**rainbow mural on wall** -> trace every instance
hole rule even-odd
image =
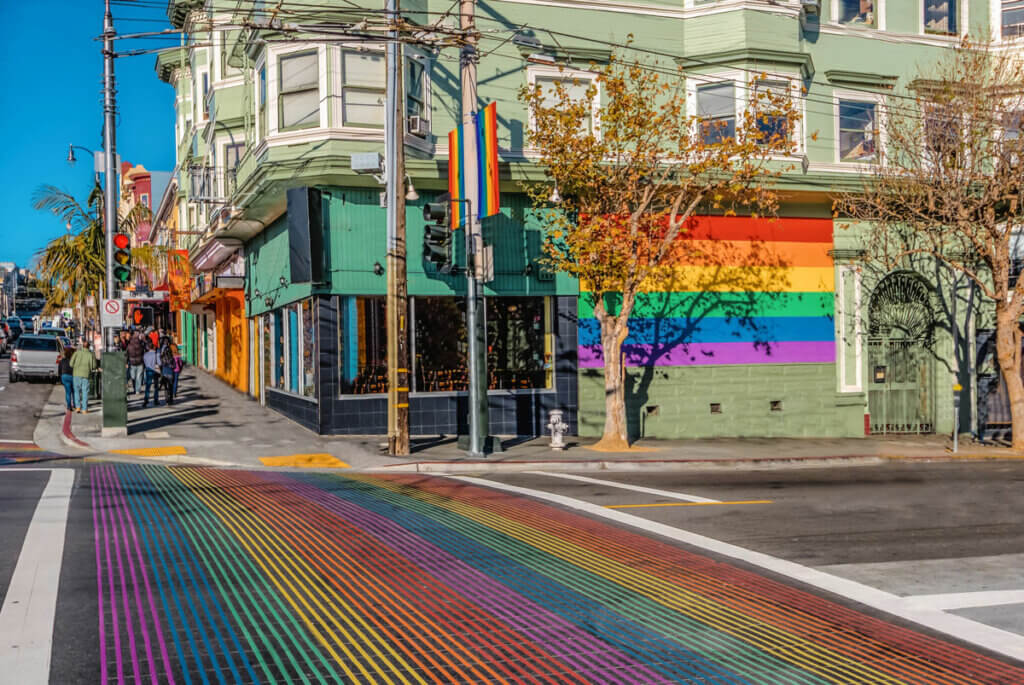
[[[743,217],[695,217],[688,232],[679,241],[673,263],[645,282],[635,305],[623,351],[627,367],[786,363],[829,363],[835,361],[833,260],[828,253],[832,246],[833,220],[800,218],[754,219]],[[579,309],[579,362],[581,368],[600,368],[604,366],[599,324],[584,286]]]

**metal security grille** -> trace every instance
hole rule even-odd
[[[931,354],[921,339],[870,338],[869,343],[869,371],[872,375],[869,394],[870,429],[872,434],[917,434],[934,432],[934,366]]]
[[[895,273],[885,278],[873,292],[869,316],[868,360],[870,429],[872,434],[917,434],[934,432],[934,359],[930,347],[933,319],[927,286],[913,273]]]

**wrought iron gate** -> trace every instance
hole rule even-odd
[[[869,343],[869,372],[870,376],[869,397],[870,429],[872,434],[915,433],[934,433],[934,365],[932,356],[928,348],[921,339],[870,338]]]
[[[935,376],[934,359],[931,349],[933,322],[928,286],[912,273],[898,272],[889,275],[879,283],[872,294],[869,316],[868,362],[869,384],[868,400],[871,433],[885,434],[898,433],[934,433],[935,400],[934,383]]]

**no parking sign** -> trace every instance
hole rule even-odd
[[[119,328],[123,326],[123,301],[119,299],[102,299],[101,316],[101,323],[102,327],[106,328],[110,327],[115,328]]]

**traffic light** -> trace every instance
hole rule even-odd
[[[453,266],[453,247],[450,210],[450,195],[446,193],[437,198],[436,202],[424,204],[423,213],[424,219],[429,222],[424,226],[423,255],[424,259],[436,265],[440,273],[451,273]]]
[[[128,235],[121,233],[116,233],[113,239],[114,246],[113,261],[113,276],[116,283],[123,285],[128,283],[131,277],[132,266],[131,265],[130,240]]]

